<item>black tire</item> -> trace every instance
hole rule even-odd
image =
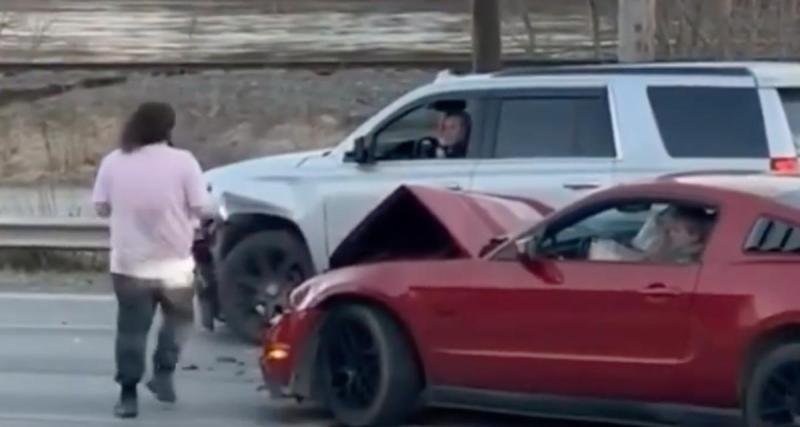
[[[400,425],[415,412],[422,387],[423,379],[413,347],[397,323],[381,310],[361,305],[346,305],[332,309],[322,325],[319,352],[319,370],[322,401],[340,423],[350,427],[389,426]],[[358,356],[348,358],[343,355],[349,349],[356,349]],[[359,395],[351,398],[343,396],[348,393]]]
[[[757,360],[744,390],[743,415],[746,427],[769,427],[775,425],[791,426],[800,424],[793,421],[796,417],[800,417],[800,344],[787,344],[776,348]],[[785,411],[779,407],[786,404]]]
[[[308,251],[301,239],[289,230],[270,230],[256,233],[246,237],[236,244],[220,264],[218,289],[220,306],[227,324],[235,333],[248,342],[258,345],[261,341],[264,329],[269,319],[288,303],[288,295],[292,289],[314,275],[314,268]]]

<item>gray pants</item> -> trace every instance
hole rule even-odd
[[[115,348],[117,371],[115,381],[124,386],[133,386],[140,382],[145,371],[147,339],[157,305],[161,307],[163,321],[158,336],[157,347],[153,355],[153,371],[158,374],[168,374],[174,372],[179,359],[180,353],[190,334],[193,326],[193,300],[194,290],[191,284],[180,288],[166,288],[159,280],[146,280],[112,273],[112,281],[118,304],[117,331]]]

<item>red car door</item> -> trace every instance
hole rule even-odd
[[[667,265],[587,261],[548,261],[535,273],[518,261],[493,261],[458,266],[463,279],[457,286],[437,289],[428,301],[439,307],[428,327],[432,338],[431,358],[437,382],[451,385],[519,392],[659,400],[669,401],[680,396],[683,389],[682,368],[692,357],[690,309],[700,265]]]

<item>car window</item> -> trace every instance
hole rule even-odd
[[[461,99],[440,100],[417,106],[393,119],[374,134],[377,160],[399,160],[445,158],[466,158],[472,141],[473,119],[476,107],[474,102]]]
[[[761,254],[768,253],[800,254],[800,226],[781,220],[765,217],[761,217],[754,225],[746,240],[744,247],[747,253]]]
[[[648,95],[666,151],[674,158],[769,158],[768,145],[759,97],[755,89],[745,88],[729,88],[660,86],[648,88]]]
[[[716,216],[716,210],[678,203],[653,203],[643,201],[621,203],[548,230],[541,239],[539,254],[554,259],[581,261],[630,262],[688,263],[699,261]]]
[[[555,158],[568,157],[612,158],[616,156],[611,120],[607,98],[603,96],[553,96],[510,98],[501,100],[500,104],[494,158],[515,158],[548,157]]]
[[[795,146],[799,154],[800,152],[800,88],[796,89],[788,89],[780,91],[780,93],[784,108],[794,139]]]

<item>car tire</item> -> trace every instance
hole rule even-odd
[[[296,234],[288,230],[272,230],[259,232],[246,237],[236,244],[226,256],[220,266],[218,286],[220,307],[229,328],[246,341],[255,344],[259,344],[268,321],[279,310],[287,305],[289,292],[306,279],[314,275],[313,264],[306,246]]]
[[[800,344],[787,344],[776,348],[755,362],[751,375],[745,386],[743,401],[743,415],[746,427],[763,427],[771,425],[792,425],[793,419],[788,422],[779,422],[789,416],[800,416]],[[785,411],[781,409],[782,405],[786,406]],[[793,404],[788,404],[793,398]]]
[[[321,331],[318,372],[321,377],[322,400],[338,421],[346,426],[355,427],[400,425],[416,411],[423,382],[423,377],[412,345],[398,324],[384,312],[378,309],[362,305],[344,305],[333,309],[325,318]],[[343,356],[347,349],[355,352],[352,357]]]

